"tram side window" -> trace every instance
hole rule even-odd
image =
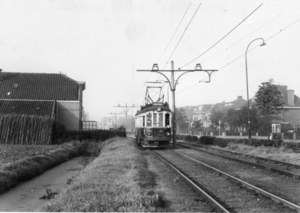
[[[145,116],[142,116],[142,126],[145,127]]]
[[[151,127],[152,123],[152,114],[150,113],[148,114],[147,115],[147,127]]]
[[[159,122],[158,123],[159,127],[163,127],[163,113],[159,113]]]
[[[166,114],[165,115],[165,126],[170,126],[170,114],[168,113]]]

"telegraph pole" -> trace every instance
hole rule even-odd
[[[129,110],[130,109],[135,107],[139,107],[133,104],[132,106],[128,106],[127,103],[123,106],[122,107],[119,103],[118,106],[114,106],[114,107],[118,107],[123,109],[125,114],[125,129],[127,129],[127,114]]]
[[[114,115],[115,121],[115,126],[114,124],[115,128],[116,130],[117,128],[117,115],[119,115],[123,113],[118,113],[114,112],[114,114],[112,111],[111,113],[107,113],[113,115]]]
[[[200,63],[196,64],[196,66],[194,70],[185,70],[177,69],[179,70],[174,70],[174,63],[175,62],[171,61],[171,70],[159,70],[158,64],[154,64],[152,70],[138,70],[136,71],[141,71],[154,72],[158,73],[164,76],[168,82],[170,87],[170,89],[172,92],[173,101],[172,106],[173,104],[172,121],[173,141],[173,148],[177,147],[176,146],[176,114],[175,97],[176,85],[178,84],[178,80],[179,80],[181,76],[187,73],[200,71],[202,72],[206,72],[209,76],[209,81],[205,81],[206,83],[210,82],[211,76],[211,74],[218,70],[203,70]],[[165,72],[171,72],[171,80],[164,74],[162,73]],[[184,72],[180,74],[176,80],[175,79],[174,73],[176,72]]]

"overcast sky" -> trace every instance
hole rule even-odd
[[[84,108],[88,113],[91,120],[100,121],[101,117],[106,116],[111,112],[121,112],[122,110],[113,106],[122,105],[142,105],[146,89],[144,83],[148,81],[164,80],[159,74],[147,72],[137,72],[138,69],[151,69],[153,64],[157,62],[160,69],[171,69],[170,60],[174,61],[175,69],[194,69],[197,63],[201,63],[203,69],[215,69],[220,70],[213,74],[210,83],[198,83],[208,78],[205,72],[188,73],[180,78],[176,91],[176,106],[185,106],[234,101],[239,95],[246,99],[245,51],[249,43],[257,38],[264,38],[268,45],[260,47],[261,40],[253,42],[248,50],[255,48],[248,55],[249,95],[253,97],[260,84],[273,78],[276,84],[287,85],[289,89],[294,89],[296,95],[300,96],[299,69],[300,45],[300,2],[296,0],[187,0],[28,0],[0,0],[0,68],[8,72],[57,73],[62,72],[74,80],[87,82],[84,94]],[[253,12],[249,19],[242,21]],[[240,22],[241,24],[233,30]]]

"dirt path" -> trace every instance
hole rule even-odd
[[[86,166],[88,162],[93,159],[90,157],[77,157],[64,163],[45,172],[39,176],[33,179],[23,183],[12,189],[11,190],[0,195],[0,212],[9,211],[18,212],[23,211],[35,211],[50,200],[44,199],[38,199],[43,196],[47,195],[45,187],[49,188],[53,192],[60,192],[64,188],[68,186],[67,182],[71,180],[73,177],[77,176],[82,169]]]

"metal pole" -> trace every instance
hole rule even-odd
[[[267,43],[265,43],[263,38],[257,38],[253,40],[252,40],[247,47],[245,55],[245,59],[246,73],[246,78],[247,94],[247,104],[248,110],[247,108],[248,114],[248,138],[251,139],[251,126],[250,109],[249,97],[248,80],[248,76],[247,59],[247,55],[249,46],[255,41],[257,40],[261,40],[264,42],[259,46],[262,46],[266,44]]]
[[[248,45],[245,56],[246,72],[246,78],[247,94],[247,105],[248,121],[248,138],[251,139],[251,128],[250,113],[249,98],[248,83],[248,77],[247,62],[247,51],[249,46]]]
[[[127,104],[126,102],[125,113],[125,129],[127,129]]]
[[[171,67],[172,65],[171,70],[172,70],[171,73],[171,80],[172,88],[171,88],[173,100],[173,120],[172,124],[173,122],[172,128],[173,126],[173,148],[177,147],[176,146],[176,114],[175,97],[175,90],[174,73],[174,63],[175,62],[171,61]]]

